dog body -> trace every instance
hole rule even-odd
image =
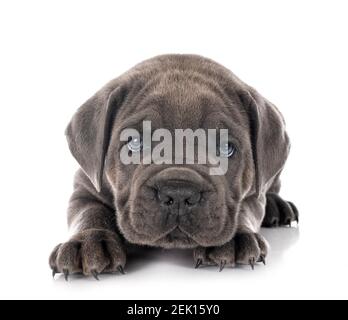
[[[282,200],[278,195],[280,187],[279,176],[289,152],[289,141],[282,116],[276,108],[255,90],[244,83],[224,67],[211,60],[195,55],[163,55],[143,62],[121,76],[110,82],[79,108],[69,124],[66,133],[71,152],[81,166],[75,177],[74,193],[71,198],[68,213],[68,222],[74,233],[71,239],[55,248],[50,257],[50,265],[54,272],[73,273],[82,272],[87,275],[105,272],[123,271],[126,261],[125,247],[127,243],[167,248],[193,248],[195,264],[217,264],[222,269],[225,265],[246,264],[254,265],[258,261],[264,261],[267,254],[267,242],[259,233],[260,225],[269,226],[284,225],[298,219],[297,209],[292,203]],[[228,129],[228,148],[233,151],[228,158],[228,169],[224,175],[209,175],[210,164],[156,164],[152,163],[125,164],[120,161],[121,149],[128,143],[120,140],[123,129],[132,128],[141,131],[143,121],[151,121],[152,129],[163,128],[173,135],[176,129],[202,130],[215,129]]]

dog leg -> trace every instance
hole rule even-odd
[[[126,256],[121,239],[116,230],[115,212],[101,201],[101,194],[94,194],[89,185],[80,182],[81,180],[76,183],[74,192],[71,198],[69,208],[69,225],[74,231],[72,236],[69,241],[56,246],[49,258],[49,263],[54,275],[56,273],[63,273],[67,281],[69,274],[80,273],[98,279],[98,274],[102,273],[123,272],[126,261]]]

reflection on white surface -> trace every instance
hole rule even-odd
[[[270,245],[270,250],[269,254],[268,259],[272,264],[276,264],[281,262],[283,258],[283,255],[286,255],[287,250],[296,244],[299,239],[300,235],[300,227],[294,227],[290,228],[288,227],[281,228],[269,229],[263,228],[261,231],[262,235],[266,238]]]
[[[328,264],[330,256],[334,258],[340,253],[323,236],[323,226],[318,225],[308,230],[305,223],[301,225],[303,233],[297,226],[272,229],[263,229],[262,233],[268,241],[271,247],[266,266],[260,263],[256,266],[254,271],[247,265],[234,268],[225,268],[221,273],[216,266],[194,268],[192,250],[168,250],[149,248],[137,248],[127,256],[126,275],[114,274],[100,276],[100,281],[80,275],[71,276],[67,283],[62,275],[58,275],[52,280],[47,262],[47,253],[51,249],[49,243],[44,250],[41,246],[36,264],[28,264],[27,271],[24,275],[21,266],[14,265],[18,279],[6,277],[3,281],[7,289],[6,296],[26,298],[99,299],[233,299],[328,298],[342,297],[343,291],[338,291],[334,289],[348,284],[346,275],[347,259],[344,255],[340,264]],[[325,256],[322,252],[331,254]]]

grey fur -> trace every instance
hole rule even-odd
[[[287,158],[289,149],[289,141],[282,116],[275,106],[225,68],[213,61],[196,55],[163,55],[142,62],[123,75],[110,82],[79,108],[69,124],[66,133],[71,152],[81,166],[75,177],[74,193],[71,198],[68,213],[69,226],[75,229],[75,234],[67,243],[57,246],[50,257],[50,266],[56,272],[74,273],[82,272],[87,275],[123,270],[126,262],[125,248],[127,243],[168,248],[193,248],[195,262],[220,265],[221,269],[226,265],[245,264],[263,261],[267,253],[267,241],[258,233],[265,216],[270,222],[275,217],[283,216],[282,221],[278,220],[279,225],[299,218],[294,205],[283,200],[277,195],[280,187],[279,176]],[[230,161],[228,171],[225,176],[209,176],[207,165],[124,165],[119,161],[120,131],[126,127],[138,128],[139,124],[143,119],[152,120],[153,127],[164,127],[171,131],[177,128],[227,128],[233,133],[237,146],[237,153]],[[178,180],[185,184],[190,183],[204,195],[204,200],[183,214],[175,213],[160,206],[155,199],[155,186]],[[266,201],[270,197],[273,204],[266,207]]]

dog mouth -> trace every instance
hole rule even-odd
[[[119,224],[122,228],[127,239],[134,243],[139,243],[157,247],[170,248],[192,248],[216,243],[222,231],[224,222],[227,218],[227,211],[225,207],[225,194],[222,187],[223,183],[222,179],[208,177],[206,172],[201,168],[196,169],[185,167],[166,167],[152,171],[150,166],[143,171],[133,183],[128,204],[125,211],[126,219],[120,219]]]
[[[196,246],[197,244],[190,235],[186,232],[179,226],[176,226],[173,228],[163,236],[155,242],[165,244],[166,247],[175,247],[180,246],[178,247],[183,247],[190,246],[188,247]]]
[[[169,233],[165,236],[168,238],[168,241],[184,240],[188,240],[191,239],[179,226],[177,226]]]

